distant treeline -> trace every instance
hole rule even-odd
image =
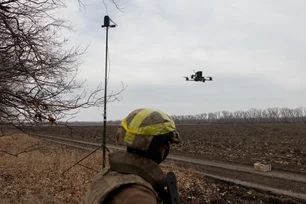
[[[280,108],[276,107],[274,108],[260,109],[252,108],[248,110],[242,111],[244,110],[239,110],[231,112],[226,110],[222,111],[206,113],[202,113],[193,115],[171,115],[177,124],[203,124],[212,123],[227,124],[250,123],[306,123],[306,108],[300,107],[292,109],[288,108]],[[108,121],[108,124],[118,125],[122,121],[118,120],[113,121]]]
[[[206,113],[202,113],[193,115],[171,115],[174,120],[177,124],[212,124],[210,123],[219,124],[231,124],[254,123],[306,123],[306,108],[302,107],[292,109],[288,108],[279,108],[275,107],[275,108],[260,109],[252,108],[248,110],[239,110],[231,112],[226,110],[222,111]],[[68,124],[79,125],[103,125],[103,122],[73,122]],[[109,125],[120,125],[121,120],[111,120],[106,122]]]
[[[203,113],[194,115],[171,115],[177,124],[200,124],[211,123],[230,124],[237,123],[235,124],[242,123],[306,123],[306,108],[302,107],[292,109],[288,108],[279,108],[275,107],[275,108],[260,109],[252,108],[245,111],[241,110],[233,111],[234,112],[227,111],[223,111],[207,113]]]

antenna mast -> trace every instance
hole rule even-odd
[[[103,152],[103,157],[102,161],[103,165],[103,168],[105,168],[105,159],[106,141],[106,118],[107,120],[106,113],[107,95],[107,72],[108,48],[108,31],[109,27],[116,27],[116,25],[110,25],[110,22],[111,20],[107,14],[105,17],[104,15],[104,25],[101,26],[103,29],[105,26],[106,30],[106,42],[105,59],[105,81],[104,98],[104,116],[103,114],[104,119],[104,123],[103,128],[104,126],[103,135],[103,146],[102,144]]]

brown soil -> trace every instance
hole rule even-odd
[[[39,140],[20,134],[20,135],[0,137],[0,154],[1,159],[0,168],[0,203],[21,203],[25,204],[30,203],[81,203],[91,179],[96,172],[101,170],[102,164],[101,152],[97,152],[80,163],[88,167],[77,165],[63,175],[62,173],[76,162],[88,154],[88,152]],[[239,186],[213,179],[208,178],[198,174],[178,170],[175,165],[172,167],[162,167],[166,171],[174,171],[177,176],[179,190],[182,204],[199,203],[298,203],[304,202],[288,197],[284,197],[260,191]],[[19,156],[11,156],[14,154]]]
[[[178,145],[174,145],[171,151],[174,153],[181,153],[214,160],[224,161],[252,165],[258,161],[268,161],[272,162],[272,168],[296,171],[306,173],[306,124],[251,124],[249,125],[241,124],[235,125],[179,125],[177,126],[182,138],[182,143]],[[37,127],[31,131],[44,134],[63,136],[73,138],[79,138],[92,141],[101,142],[103,133],[103,127],[93,126],[77,126],[71,127],[63,126],[59,127]],[[117,126],[107,126],[107,142],[111,144],[117,144],[114,137]]]

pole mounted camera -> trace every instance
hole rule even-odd
[[[102,146],[103,150],[103,169],[105,166],[105,159],[106,141],[106,106],[107,100],[106,102],[107,96],[107,71],[108,47],[108,30],[109,28],[113,28],[117,26],[110,18],[107,14],[105,17],[104,15],[104,25],[100,26],[103,28],[105,27],[106,29],[106,42],[105,59],[105,81],[104,98],[104,123],[103,140],[103,144]],[[110,24],[112,21],[113,25]]]
[[[109,16],[106,15],[104,18],[104,25],[100,26],[103,28],[104,27],[108,27],[106,28],[111,27],[116,27],[116,24],[111,20]],[[113,22],[114,24],[115,25],[110,25],[110,22]]]

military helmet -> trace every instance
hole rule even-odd
[[[147,152],[149,150],[150,144],[153,138],[157,136],[164,135],[168,137],[170,143],[180,143],[180,138],[179,134],[176,130],[175,122],[171,117],[162,111],[155,109],[141,108],[133,111],[125,118],[122,120],[121,125],[117,132],[117,139],[120,144],[135,149]]]

